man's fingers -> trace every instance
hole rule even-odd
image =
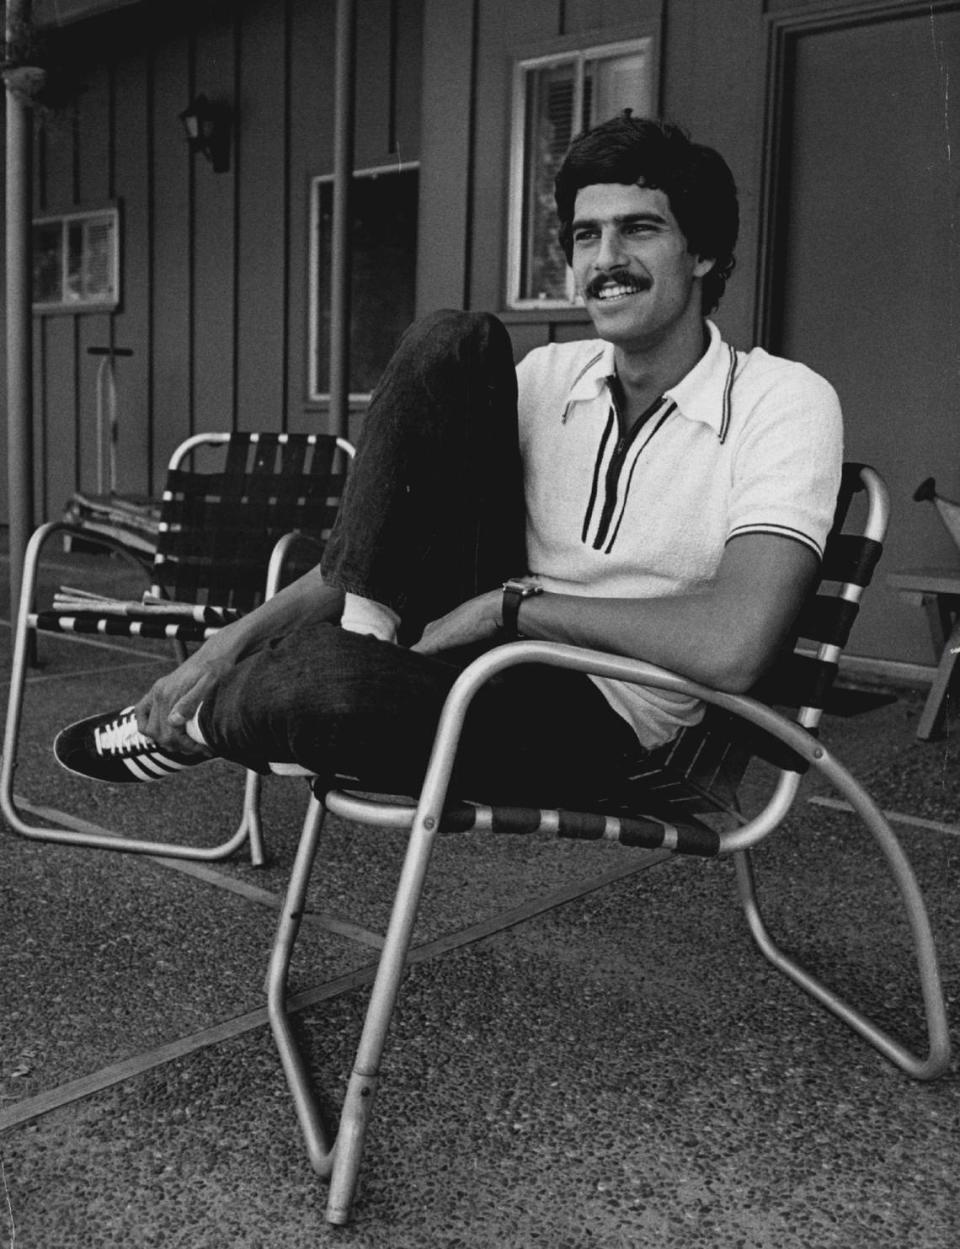
[[[175,701],[167,715],[167,720],[169,724],[180,727],[186,724],[195,714],[212,682],[211,677],[203,676],[193,684],[189,690]]]

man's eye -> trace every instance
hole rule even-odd
[[[597,237],[597,231],[589,228],[579,228],[573,232],[573,239],[575,243],[587,241]]]

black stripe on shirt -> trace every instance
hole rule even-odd
[[[596,456],[590,494],[584,517],[581,536],[581,540],[585,545],[588,540],[589,529],[599,490],[599,484],[605,450],[616,427],[616,414],[612,404],[608,412],[607,422],[602,435]]]
[[[641,454],[645,448],[677,406],[675,402],[670,401],[663,411],[650,433],[649,437],[638,451],[631,464],[622,500],[620,512],[615,525],[609,542],[605,549],[604,554],[611,553],[619,532],[625,512],[632,482],[633,475]]]
[[[734,348],[728,344],[728,350],[730,359],[723,393],[721,423],[719,438],[721,443],[725,442],[729,427],[731,417],[732,401],[732,389],[737,367],[737,356]]]

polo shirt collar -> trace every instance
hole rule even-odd
[[[574,380],[567,397],[567,405],[578,402],[595,399],[605,387],[608,379],[615,374],[615,348],[613,343],[598,339],[594,340],[595,350],[591,352],[586,362]]]
[[[736,367],[736,352],[724,342],[716,325],[707,320],[709,343],[706,352],[687,375],[665,393],[665,397],[671,399],[684,417],[705,423],[714,430],[721,442],[725,440],[730,418],[730,392]],[[596,339],[596,348],[574,381],[567,398],[567,405],[577,402],[595,399],[605,387],[608,380],[615,372],[615,346],[611,343]]]
[[[692,369],[674,386],[665,392],[665,396],[673,400],[681,414],[689,419],[701,421],[712,428],[721,442],[725,441],[730,419],[730,397],[737,364],[736,352],[730,345],[724,342],[716,325],[711,321],[706,321],[710,340],[706,352]]]

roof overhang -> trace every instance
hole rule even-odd
[[[35,26],[45,28],[66,25],[141,3],[143,0],[33,0],[32,11],[32,19]]]

